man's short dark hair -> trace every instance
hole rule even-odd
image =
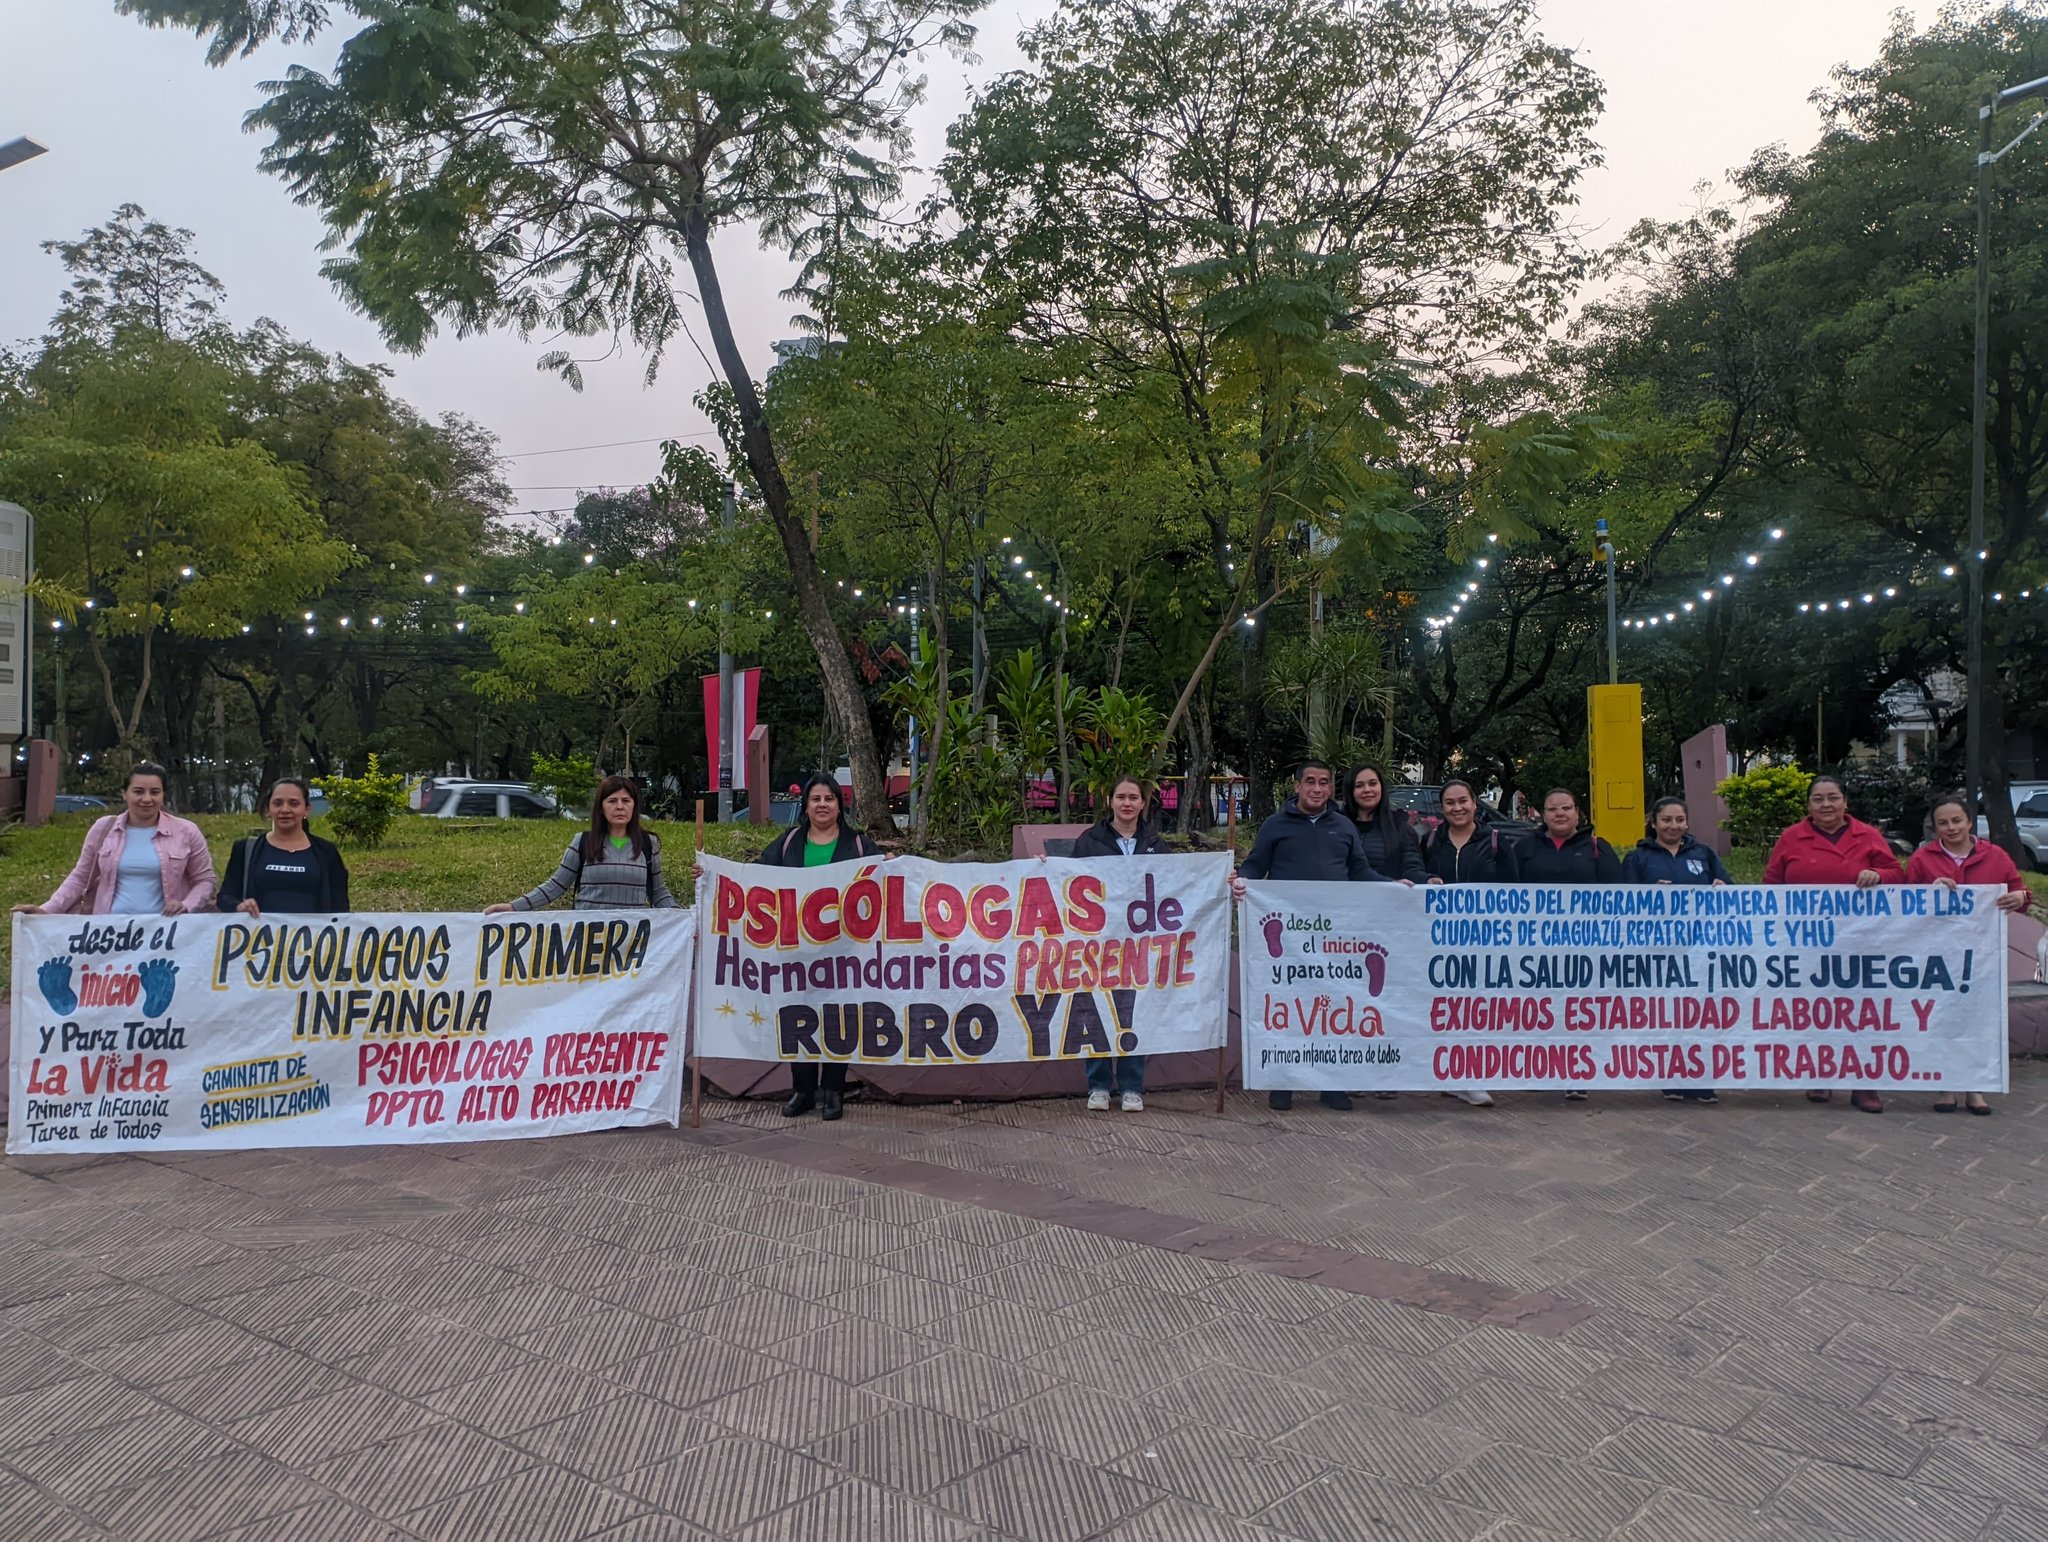
[[[1315,758],[1307,758],[1302,761],[1297,768],[1295,775],[1297,782],[1309,769],[1320,769],[1331,775],[1334,781],[1335,769],[1331,764]]]

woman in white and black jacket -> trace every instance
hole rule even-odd
[[[1161,854],[1167,849],[1148,813],[1151,793],[1138,776],[1120,776],[1111,789],[1107,817],[1092,826],[1076,839],[1070,855],[1078,860]],[[1095,1056],[1084,1061],[1088,1094],[1087,1107],[1094,1111],[1108,1111],[1113,1090],[1120,1095],[1120,1109],[1125,1112],[1141,1112],[1145,1057],[1141,1055]]]

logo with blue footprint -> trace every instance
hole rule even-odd
[[[175,993],[178,965],[169,958],[148,959],[135,966],[101,969],[85,966],[74,985],[72,957],[46,959],[38,968],[38,986],[48,1006],[57,1014],[67,1016],[85,1007],[133,1008],[139,1000],[144,1017],[157,1017],[167,1012]]]

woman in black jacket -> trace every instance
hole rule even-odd
[[[1479,804],[1471,785],[1456,778],[1444,783],[1441,793],[1442,823],[1423,833],[1417,849],[1423,866],[1432,881],[1447,883],[1513,883],[1521,879],[1514,842],[1503,840],[1497,831],[1478,822]]]
[[[871,838],[845,820],[841,790],[833,776],[813,774],[803,786],[803,815],[793,829],[773,841],[755,860],[762,865],[809,868],[878,857],[880,853]],[[847,1068],[844,1061],[826,1061],[821,1069],[817,1062],[791,1063],[792,1092],[782,1111],[785,1117],[798,1117],[817,1105],[821,1120],[832,1121],[842,1117]]]
[[[1581,812],[1575,795],[1566,789],[1553,788],[1543,796],[1543,828],[1521,841],[1516,853],[1521,882],[1555,884],[1618,884],[1624,881],[1621,862],[1613,847],[1588,828],[1581,828]]]
[[[272,824],[268,833],[246,837],[235,844],[216,902],[217,909],[256,917],[262,914],[337,914],[349,910],[348,871],[336,847],[306,829],[310,810],[310,786],[300,778],[282,778],[271,787],[264,806]]]
[[[1378,766],[1368,763],[1359,765],[1347,778],[1348,799],[1346,810],[1356,825],[1371,866],[1386,879],[1410,883],[1424,882],[1428,878],[1407,813],[1395,807],[1388,795],[1385,775]]]
[[[1621,863],[1613,848],[1590,829],[1582,829],[1580,808],[1574,793],[1555,787],[1544,794],[1542,806],[1543,828],[1523,840],[1516,852],[1522,882],[1548,884],[1618,884],[1623,882]],[[1584,1089],[1571,1088],[1563,1093],[1567,1101],[1585,1101],[1589,1095]]]
[[[1165,852],[1164,843],[1148,815],[1150,791],[1138,777],[1127,775],[1116,780],[1109,797],[1108,816],[1085,831],[1075,842],[1070,855],[1077,859],[1153,855]],[[1120,1109],[1125,1112],[1141,1112],[1145,1057],[1141,1055],[1095,1056],[1083,1062],[1088,1091],[1087,1106],[1091,1111],[1108,1111],[1113,1090],[1120,1095]]]

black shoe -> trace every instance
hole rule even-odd
[[[1701,1104],[1717,1104],[1719,1100],[1716,1089],[1700,1089],[1693,1094],[1693,1100]]]
[[[815,1096],[810,1092],[800,1091],[792,1093],[783,1106],[782,1113],[784,1118],[796,1118],[807,1112],[814,1106]]]
[[[1661,1094],[1663,1099],[1667,1101],[1687,1101],[1691,1095],[1687,1092],[1679,1089],[1664,1089]]]
[[[1353,1109],[1353,1099],[1345,1092],[1325,1092],[1320,1095],[1320,1102],[1327,1108],[1342,1111],[1347,1111]]]
[[[1270,1109],[1283,1111],[1291,1109],[1293,1105],[1293,1091],[1279,1090],[1269,1092],[1268,1105]]]
[[[840,1092],[829,1088],[821,1091],[819,1095],[819,1109],[821,1121],[835,1121],[841,1118],[843,1113],[842,1096]]]

